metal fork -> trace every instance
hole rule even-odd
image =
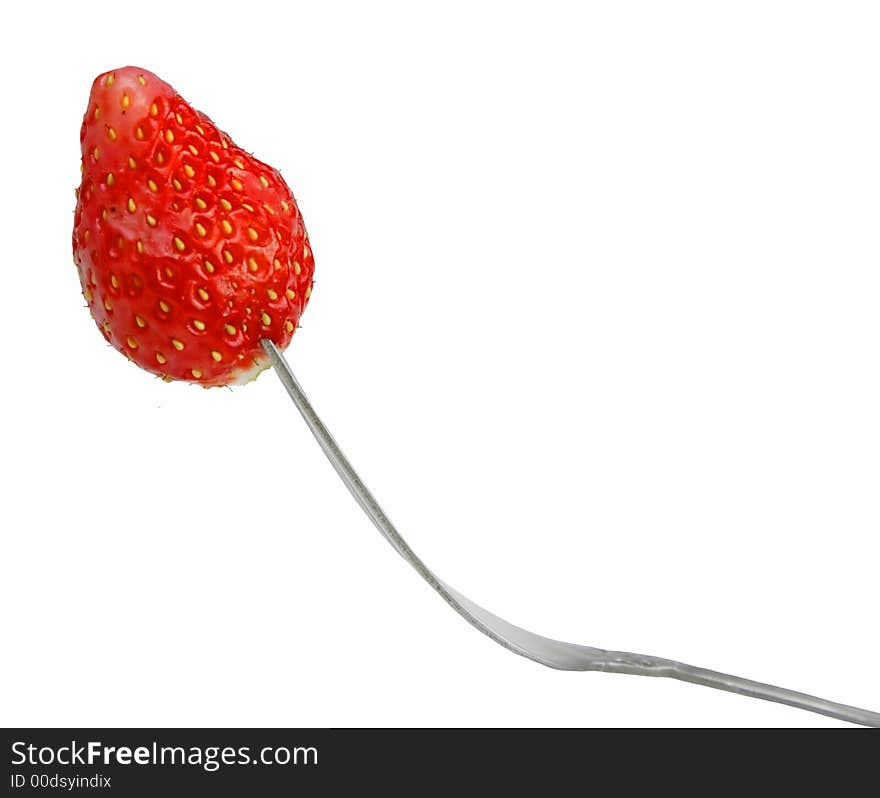
[[[783,704],[861,725],[880,727],[880,713],[838,703],[795,691],[658,657],[608,650],[564,642],[538,635],[516,626],[477,605],[438,578],[412,550],[359,477],[317,414],[297,381],[289,364],[271,341],[263,340],[262,345],[283,385],[328,459],[352,495],[379,531],[391,545],[453,609],[472,625],[504,648],[551,668],[578,671],[600,671],[645,676],[666,677]]]

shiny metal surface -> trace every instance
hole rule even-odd
[[[315,411],[296,379],[289,365],[271,341],[265,340],[261,342],[285,388],[330,462],[354,498],[387,541],[431,586],[452,608],[477,629],[508,650],[551,668],[581,671],[600,671],[645,676],[666,677],[779,703],[862,725],[880,727],[880,713],[845,705],[787,689],[656,657],[574,644],[543,637],[516,626],[477,605],[438,578],[412,550],[393,525],[372,494],[363,483]]]

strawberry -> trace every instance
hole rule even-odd
[[[192,108],[172,87],[145,69],[126,67],[96,77],[81,128],[82,181],[77,193],[73,238],[74,257],[89,310],[106,340],[139,366],[166,379],[186,380],[211,387],[249,381],[269,365],[259,341],[267,337],[283,350],[289,343],[312,291],[314,263],[308,237],[294,197],[279,173],[239,148],[202,113]]]

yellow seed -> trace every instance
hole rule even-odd
[[[294,290],[287,288],[285,292],[286,297],[290,300],[294,299],[296,295]]]
[[[231,210],[232,206],[230,202],[228,200],[224,199],[220,199],[220,203],[223,208],[227,211]]]
[[[144,134],[143,130],[141,126],[137,126],[135,133],[137,139],[139,140],[143,140],[144,138]]]
[[[130,99],[127,93],[123,93],[121,100],[121,108],[126,109],[130,107]]]
[[[107,87],[108,87],[112,86],[115,80],[115,73],[111,73],[107,75],[105,82]]]
[[[157,222],[155,218],[151,215],[148,214],[146,217],[147,224],[153,227],[156,226]]]
[[[183,124],[183,120],[181,115],[179,113],[175,113],[175,118],[178,124],[181,125]]]
[[[219,156],[216,152],[212,151],[209,151],[209,154],[212,159],[215,163],[219,162]]]
[[[312,291],[312,285],[310,284],[307,288],[305,292],[305,299],[309,298]]]
[[[200,135],[204,136],[205,132],[203,128],[199,125],[197,124],[194,126],[196,130]]]
[[[308,246],[306,244],[303,249],[303,255],[304,259],[308,259],[310,255],[310,251]]]
[[[281,203],[282,210],[285,212],[289,212],[289,206],[287,202],[282,200]]]
[[[191,144],[187,146],[190,152],[191,152],[193,156],[198,156],[198,149],[193,145]]]
[[[263,323],[263,324],[267,326],[271,324],[271,318],[265,311],[261,313],[261,319]]]
[[[168,129],[165,132],[165,138],[168,143],[173,143],[174,139],[174,135],[172,130]]]
[[[250,271],[254,272],[258,272],[258,265],[255,259],[252,257],[248,259],[248,264]]]
[[[155,158],[157,163],[161,165],[162,164],[163,164],[165,159],[164,155],[161,151],[157,151]]]
[[[267,188],[269,185],[269,183],[265,176],[261,175],[260,176],[260,181],[263,186]]]
[[[243,185],[240,180],[234,178],[230,181],[232,186],[236,191],[240,191],[243,189]]]
[[[251,241],[256,241],[258,238],[258,233],[254,228],[250,227],[247,230],[247,234]]]
[[[106,311],[112,311],[113,307],[112,304],[109,299],[105,299],[103,304]]]
[[[196,369],[192,369],[191,372],[192,376],[196,379],[198,379],[202,377],[202,373],[200,370]]]
[[[137,325],[139,328],[143,328],[147,325],[145,321],[140,315],[136,315],[135,317],[135,321]]]
[[[281,269],[281,265],[280,261],[276,258],[273,263],[274,267],[275,270],[279,270]]]
[[[173,239],[173,243],[176,249],[182,252],[185,248],[185,244],[180,238],[175,236]]]
[[[242,203],[241,207],[245,209],[251,213],[254,213],[254,209],[250,204],[246,203]]]
[[[127,203],[129,212],[133,213],[136,211],[137,207],[135,201],[130,196]]]
[[[195,229],[198,235],[205,238],[207,232],[205,228],[202,224],[197,222],[195,225]]]
[[[136,339],[132,336],[127,336],[126,342],[129,348],[134,349],[138,348],[138,343]]]
[[[288,319],[285,323],[285,327],[288,332],[292,332],[294,328],[294,327],[293,323],[289,320]]]
[[[222,354],[216,350],[212,350],[211,355],[214,361],[219,362],[222,360]]]
[[[145,86],[146,84],[146,80],[143,75],[139,75],[138,77],[138,81],[140,85]]]
[[[245,165],[242,159],[237,157],[233,161],[234,164],[238,167],[244,170],[245,166]]]
[[[198,294],[201,300],[207,302],[209,299],[209,294],[204,288],[198,288]]]
[[[113,127],[108,127],[107,132],[108,138],[112,141],[116,141],[118,136],[117,137],[117,133]]]
[[[273,301],[277,300],[278,296],[277,292],[273,289],[269,288],[268,290],[267,288],[267,295],[271,301]]]
[[[204,331],[205,329],[205,323],[200,320],[196,319],[194,320],[193,321],[193,325],[196,329],[200,331]]]
[[[232,263],[233,259],[232,253],[228,250],[224,250],[223,253],[224,260],[228,263]]]
[[[100,148],[96,147],[93,150],[93,157],[95,161],[99,160],[101,153]]]
[[[131,155],[128,160],[128,162],[129,168],[134,169],[136,168],[137,164],[135,160]]]
[[[209,273],[213,273],[214,271],[214,266],[210,261],[206,260],[205,259],[204,264],[205,270]]]
[[[108,213],[106,208],[102,209],[102,219],[103,221],[107,221],[108,217]]]
[[[114,183],[114,177],[112,173],[108,173],[106,178],[106,182],[108,186],[112,187]]]
[[[161,310],[166,313],[170,311],[170,307],[166,301],[160,299],[159,304]]]
[[[111,286],[115,289],[119,287],[119,282],[115,275],[111,275]]]
[[[143,244],[139,239],[136,243],[136,247],[139,254],[143,254],[144,250]]]
[[[94,120],[98,120],[100,117],[101,111],[100,113],[100,108],[96,106],[94,110],[94,115],[93,113]]]
[[[231,223],[226,219],[221,220],[221,226],[224,232],[228,235],[232,233],[233,229]]]
[[[225,330],[227,334],[231,336],[236,334],[236,329],[233,325],[229,324],[225,324]]]
[[[152,192],[157,193],[158,191],[158,187],[156,183],[152,179],[148,179],[148,187]]]
[[[172,183],[176,191],[178,191],[178,192],[182,190],[182,186],[180,182],[175,178],[172,178]]]
[[[166,357],[159,352],[156,352],[155,356],[156,360],[160,365],[164,365],[167,361]]]
[[[184,350],[184,344],[180,340],[172,338],[171,341],[172,346],[178,351]]]
[[[273,207],[265,203],[263,205],[264,208],[269,214],[274,215],[275,213]]]
[[[223,139],[221,136],[221,144],[224,149],[228,149],[228,144],[224,137]]]
[[[194,201],[195,201],[196,206],[201,210],[205,210],[207,206],[204,200],[198,197],[196,197]]]
[[[211,188],[216,187],[216,181],[214,177],[208,174],[207,179],[208,183]]]
[[[189,164],[185,164],[183,168],[186,175],[190,178],[194,177],[195,171]]]
[[[293,266],[295,274],[298,275],[301,273],[301,267],[299,263],[300,262],[294,261]]]

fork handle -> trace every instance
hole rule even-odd
[[[349,491],[379,531],[391,545],[453,609],[472,625],[504,648],[548,667],[564,670],[595,671],[670,678],[783,704],[861,725],[880,727],[880,713],[827,700],[803,693],[658,657],[603,649],[564,642],[538,635],[508,622],[476,604],[438,578],[412,550],[394,526],[369,490],[364,484],[312,406],[283,355],[271,341],[264,339],[261,343],[283,385],[326,456]]]

